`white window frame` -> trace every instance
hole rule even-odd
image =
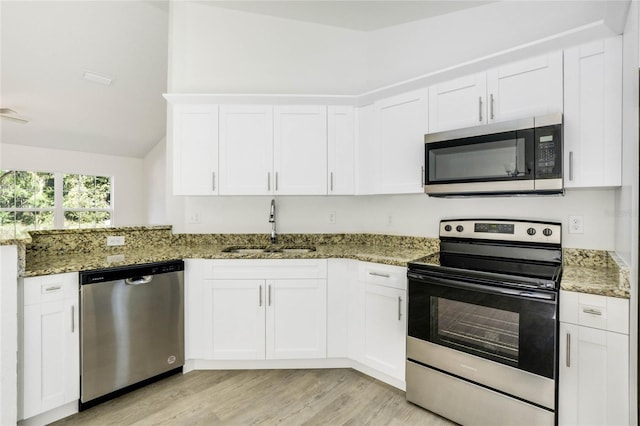
[[[54,221],[52,229],[60,230],[65,229],[92,229],[88,227],[84,228],[65,228],[64,223],[64,213],[68,211],[79,212],[108,212],[110,215],[110,224],[108,227],[115,227],[114,196],[114,176],[108,176],[110,181],[110,208],[63,208],[63,180],[65,174],[73,174],[89,176],[97,176],[99,175],[81,173],[59,172],[36,171],[30,170],[6,169],[11,171],[20,172],[49,173],[53,175],[54,179],[54,206],[51,208],[0,208],[0,211],[33,213],[48,212],[53,212]],[[43,229],[34,229],[38,231]]]

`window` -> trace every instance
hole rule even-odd
[[[113,212],[111,204],[112,192],[112,181],[111,177],[72,174],[5,170],[0,170],[0,238],[18,238],[26,236],[28,231],[33,230],[71,228],[90,228],[110,226]]]

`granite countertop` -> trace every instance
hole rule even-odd
[[[343,258],[405,267],[408,262],[418,259],[423,262],[438,264],[439,240],[429,238],[366,234],[286,234],[280,236],[282,243],[272,247],[291,247],[312,246],[317,250],[306,253],[230,253],[223,250],[235,246],[271,247],[267,234],[171,234],[171,227],[131,227],[102,230],[42,231],[31,233],[32,240],[20,240],[13,242],[23,247],[20,272],[21,276],[27,277],[149,263],[178,259],[314,259]],[[623,298],[630,298],[630,278],[629,269],[615,253],[597,250],[563,249],[564,262],[561,289],[565,290]],[[120,247],[105,247],[106,234],[126,235],[127,245]]]
[[[94,234],[81,234],[77,237],[83,241],[69,241],[69,235],[65,236],[60,232],[50,235],[51,241],[36,242],[27,247],[24,269],[20,272],[22,276],[26,277],[148,263],[177,259],[313,259],[344,258],[400,266],[406,266],[409,261],[437,251],[439,244],[437,239],[427,238],[365,234],[287,234],[280,236],[281,244],[271,245],[267,235],[247,234],[212,235],[186,234],[171,235],[169,230],[169,236],[157,234],[165,229],[155,229],[155,234],[149,233],[142,235],[140,230],[132,230],[126,238],[127,245],[120,247],[107,247],[94,241]],[[307,253],[281,253],[275,252],[253,253],[240,253],[224,252],[228,248],[239,246],[264,247],[274,248],[287,247],[312,247],[316,249]],[[111,231],[110,234],[124,233]]]
[[[139,250],[122,250],[117,252],[109,251],[86,253],[70,253],[64,256],[48,256],[28,257],[26,266],[22,276],[26,277],[113,267],[149,263],[177,259],[310,259],[345,258],[391,265],[404,266],[413,259],[424,256],[425,251],[420,249],[404,248],[350,244],[339,244],[337,245],[316,245],[316,250],[308,253],[229,253],[222,251],[229,246],[223,245],[184,245],[164,247],[151,247],[143,251]]]

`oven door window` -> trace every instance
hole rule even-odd
[[[431,341],[438,344],[456,349],[514,367],[518,367],[519,351],[519,329],[520,317],[518,313],[502,309],[477,305],[439,297],[431,297]]]
[[[427,184],[472,182],[477,181],[496,181],[530,179],[533,174],[533,155],[532,149],[533,133],[531,129],[520,131],[515,131],[442,142],[429,143],[426,147],[428,172],[427,177]]]
[[[522,370],[550,378],[555,377],[555,365],[557,304],[555,300],[545,300],[527,297],[501,294],[499,287],[493,292],[461,287],[462,281],[456,281],[456,286],[445,285],[442,283],[453,280],[428,277],[426,281],[409,278],[408,315],[408,336],[464,352]]]

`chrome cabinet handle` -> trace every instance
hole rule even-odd
[[[74,333],[75,331],[75,305],[72,305],[71,308],[71,333]]]
[[[602,312],[599,310],[592,308],[583,308],[583,311],[584,313],[593,315],[600,316],[602,315]]]
[[[390,275],[385,273],[373,272],[369,272],[369,275],[381,277],[386,278],[390,278]]]
[[[332,193],[334,189],[333,178],[333,172],[330,172],[330,190]]]
[[[278,172],[275,172],[275,191],[278,191]]]
[[[269,171],[267,174],[267,187],[268,191],[271,191],[271,174]]]
[[[268,306],[271,306],[271,285],[268,285]]]
[[[572,181],[573,179],[573,151],[570,151],[569,154],[569,180]]]
[[[215,191],[216,189],[216,179],[215,172],[212,172],[212,191]]]
[[[259,288],[259,307],[262,307],[262,285],[260,285]]]
[[[57,285],[59,286],[54,286],[46,287],[45,290],[47,292],[60,290],[61,288],[61,286]]]
[[[493,120],[494,118],[494,98],[493,94],[490,94],[490,119]]]
[[[571,347],[571,337],[570,333],[567,333],[566,336],[566,367],[570,368],[571,366],[570,357],[571,359],[571,353],[570,355]]]
[[[483,121],[482,112],[482,99],[481,95],[478,99],[479,107],[479,122],[481,122]]]
[[[402,304],[402,298],[400,297],[398,297],[398,321],[400,321],[402,316],[401,310]]]

